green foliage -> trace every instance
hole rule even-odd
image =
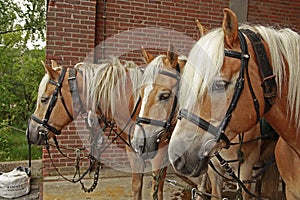
[[[1,128],[0,131],[0,162],[7,161],[23,160],[27,160],[28,158],[28,146],[27,141],[25,136],[25,132],[21,132],[17,130],[7,127],[9,128]],[[32,151],[31,153],[32,159],[41,159],[42,146],[36,146],[32,145]]]
[[[41,62],[45,60],[45,50],[38,47],[32,50],[28,49],[26,45],[28,41],[41,40],[45,40],[44,36],[46,19],[45,18],[45,0],[33,0],[11,1],[0,1],[0,92],[0,161],[17,160],[27,159],[27,141],[25,134],[28,119],[34,111],[36,101],[38,85],[44,73],[44,69]],[[34,147],[33,154],[33,158],[41,158],[41,147]]]
[[[22,33],[24,45],[26,45],[27,41],[30,40],[45,39],[44,34],[46,26],[46,11],[45,0],[33,0],[15,1],[12,0],[8,1],[0,1],[0,43],[1,41],[1,36],[10,33]]]
[[[41,61],[45,60],[45,50],[26,50],[23,54],[22,50],[16,49],[7,49],[7,51],[2,53],[3,49],[0,49],[0,60],[0,102],[1,106],[0,111],[0,141],[1,145],[0,154],[0,161],[27,159],[27,141],[25,135],[25,131],[27,127],[27,122],[30,115],[34,110],[36,102],[38,84],[44,74],[44,70]],[[40,148],[35,147],[33,151],[36,159],[41,157],[41,152]],[[7,127],[8,126],[23,130],[23,133]]]
[[[42,66],[41,61],[45,60],[45,50],[28,50],[24,52],[15,50],[10,52],[6,58],[1,58],[3,55],[1,52],[0,56],[0,71],[1,75],[0,80],[0,101],[1,107],[0,114],[0,119],[2,123],[4,122],[12,126],[16,126],[22,129],[26,128],[26,122],[30,113],[32,113],[34,109],[37,92],[38,85],[41,79],[44,74],[44,70]],[[22,122],[22,126],[21,126],[20,122]]]

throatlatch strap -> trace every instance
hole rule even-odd
[[[244,29],[246,30],[242,30],[242,31],[248,38],[250,40],[255,53],[260,71],[261,76],[263,80],[262,86],[264,91],[265,103],[266,101],[265,106],[264,113],[268,112],[269,110],[275,102],[275,98],[277,94],[277,86],[275,78],[276,77],[273,73],[272,68],[267,55],[266,50],[262,42],[262,40],[260,36],[254,32],[248,29]]]

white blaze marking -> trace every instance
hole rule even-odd
[[[139,117],[142,117],[145,111],[145,107],[147,102],[150,97],[150,92],[151,92],[153,88],[152,84],[150,85],[149,83],[149,85],[145,87],[144,92],[144,96],[142,102],[141,109],[139,115]]]

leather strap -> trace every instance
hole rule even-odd
[[[69,76],[68,80],[69,80],[70,91],[72,95],[73,105],[73,110],[74,114],[78,114],[80,112],[86,112],[83,106],[81,99],[79,95],[78,86],[76,79],[77,72],[76,69],[72,68],[69,68]]]
[[[242,30],[242,31],[248,38],[251,42],[251,44],[253,48],[257,59],[258,65],[262,79],[262,85],[264,93],[265,102],[265,106],[264,113],[268,112],[272,106],[275,102],[275,98],[277,95],[277,86],[275,78],[276,77],[273,73],[273,71],[265,48],[262,42],[262,38],[257,34],[249,29],[244,29],[246,30]]]

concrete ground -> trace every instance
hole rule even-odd
[[[117,175],[110,177],[100,176],[98,184],[95,190],[91,193],[86,193],[81,189],[81,185],[78,183],[71,183],[64,180],[45,180],[43,184],[43,200],[86,200],[132,200],[131,181],[131,177],[129,173],[125,176],[121,176]],[[171,186],[170,184],[166,184],[164,190],[164,199],[172,200],[187,199],[192,199],[188,191],[185,191],[183,187],[175,186]],[[151,200],[153,199],[150,193],[151,185],[151,178],[148,174],[144,178],[143,196],[142,200]],[[167,178],[169,179],[176,180],[177,182],[182,184],[180,179],[174,175],[170,174]],[[92,180],[85,181],[87,187],[91,184]]]
[[[32,168],[31,190],[28,195],[14,199],[15,200],[131,200],[133,195],[131,189],[131,174],[129,173],[122,172],[107,168],[101,169],[97,187],[92,193],[85,193],[81,188],[80,183],[72,183],[65,180],[58,176],[53,176],[42,178],[41,175],[42,165],[41,161],[33,161],[31,170]],[[190,186],[177,176],[174,173],[170,167],[166,179],[176,181],[176,187],[165,182],[164,193],[164,199],[169,200],[191,200],[191,191],[186,189]],[[143,191],[143,200],[151,200],[153,199],[150,193],[151,187],[151,178],[150,174],[145,174],[143,184],[144,184]],[[0,172],[10,171],[17,166],[29,166],[25,160],[24,162],[18,162],[0,163]],[[235,194],[233,191],[236,187],[230,183],[225,183],[224,195],[229,199],[235,199]],[[84,179],[85,187],[90,187],[93,179]],[[191,179],[194,183],[198,183],[198,179]],[[274,193],[279,193],[278,196],[281,195],[280,189]],[[265,199],[275,199],[273,198],[262,198]],[[0,198],[0,200],[4,200],[6,198]],[[277,200],[284,198],[275,198]]]
[[[58,176],[53,176],[42,178],[41,175],[42,166],[41,161],[33,161],[31,169],[32,169],[31,190],[29,194],[15,199],[16,200],[32,200],[36,199],[41,200],[114,200],[132,200],[131,181],[131,174],[129,173],[122,172],[107,168],[101,169],[97,187],[92,193],[85,193],[81,188],[80,183],[72,183],[65,180]],[[191,199],[190,191],[184,189],[189,185],[184,182],[173,173],[168,173],[167,179],[174,181],[175,180],[178,186],[173,186],[167,183],[165,184],[164,191],[164,199],[170,200]],[[145,174],[143,184],[143,200],[152,200],[151,191],[151,178],[150,174]],[[25,160],[24,162],[8,162],[0,163],[0,171],[5,172],[11,171],[13,169],[18,166],[28,166],[28,164]],[[85,187],[90,187],[93,179],[84,179]],[[0,198],[0,200],[4,200],[6,198]],[[67,178],[72,178],[71,176]]]

